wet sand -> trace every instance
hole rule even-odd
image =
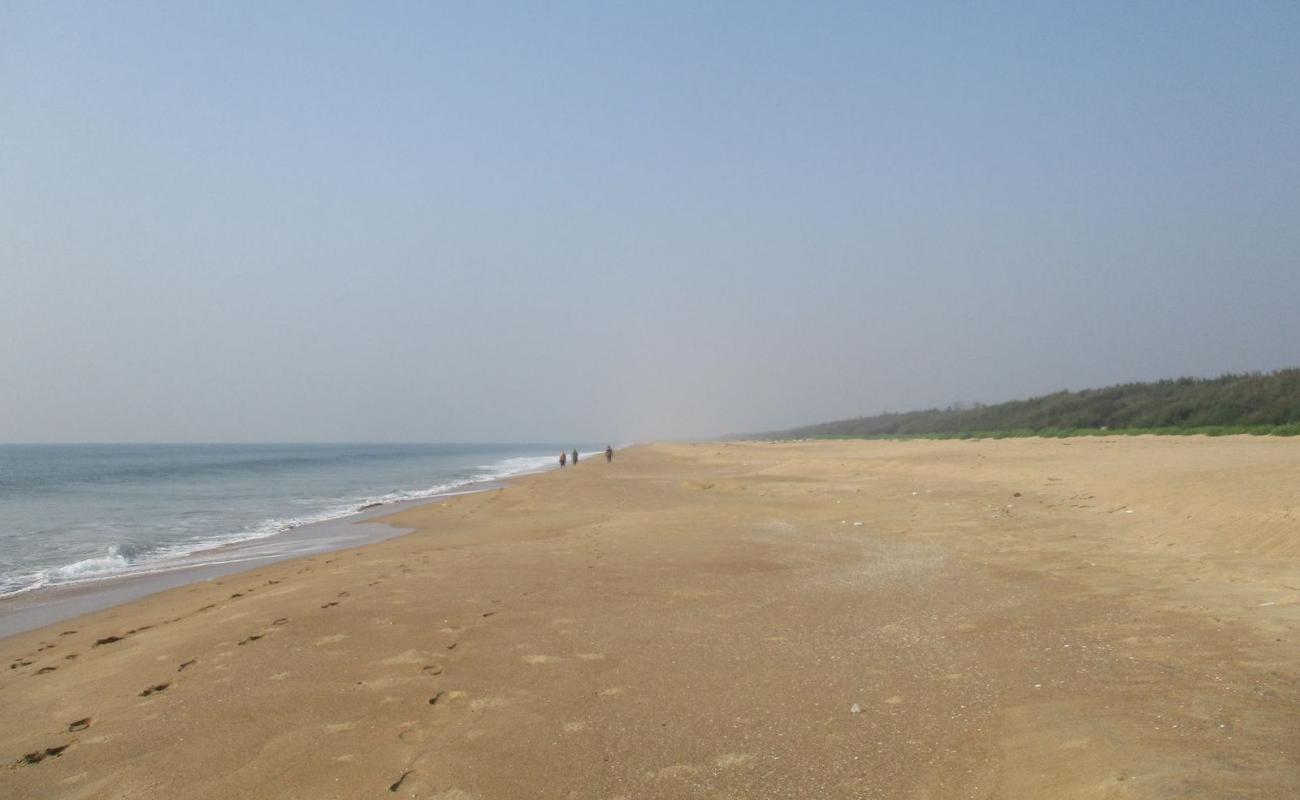
[[[1300,787],[1300,439],[1142,437],[1062,440],[655,445],[519,481],[505,488],[413,508],[385,518],[411,535],[191,585],[0,641],[0,797],[129,798],[1037,798],[1298,797]]]
[[[196,553],[192,556],[158,564],[155,571],[49,587],[0,598],[0,638],[108,608],[169,589],[247,571],[273,563],[315,553],[328,552],[391,538],[403,534],[403,529],[383,524],[365,524],[365,520],[391,513],[391,509],[378,508],[336,519],[307,524],[263,539],[252,540]],[[429,501],[411,501],[397,505],[408,507]]]
[[[474,484],[429,498],[373,505],[343,517],[301,525],[265,538],[249,540],[195,553],[189,556],[151,565],[152,571],[48,587],[0,598],[0,638],[48,625],[145,597],[170,589],[247,571],[274,563],[319,553],[326,553],[390,539],[410,531],[392,525],[370,521],[406,509],[473,492],[495,490],[504,484],[494,480]]]

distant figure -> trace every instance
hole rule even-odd
[[[605,452],[605,456],[608,463],[612,462],[613,454],[612,446],[607,445]]]
[[[566,467],[567,453],[564,451],[562,451],[559,458],[559,464],[561,468]]]
[[[578,462],[579,457],[578,452],[575,448],[572,452],[572,462],[575,466]]]

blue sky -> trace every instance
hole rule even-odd
[[[992,401],[1130,380],[1283,367],[1300,363],[1300,6],[1291,3],[1013,4],[672,4],[650,7],[597,4],[14,4],[0,8],[0,371],[0,441],[625,439],[708,435],[964,401]]]

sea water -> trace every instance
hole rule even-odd
[[[426,498],[554,466],[561,446],[496,444],[289,444],[115,445],[0,445],[0,598],[37,589],[222,561],[242,544],[256,541],[262,553],[282,533],[307,524],[348,516],[367,506]],[[301,538],[283,537],[286,547],[302,545]]]

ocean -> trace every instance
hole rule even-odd
[[[38,589],[229,561],[243,543],[256,544],[260,555],[273,554],[278,546],[308,550],[312,544],[301,537],[275,537],[300,526],[348,516],[367,506],[428,498],[555,466],[561,446],[517,444],[287,444],[115,445],[0,445],[0,598]]]

